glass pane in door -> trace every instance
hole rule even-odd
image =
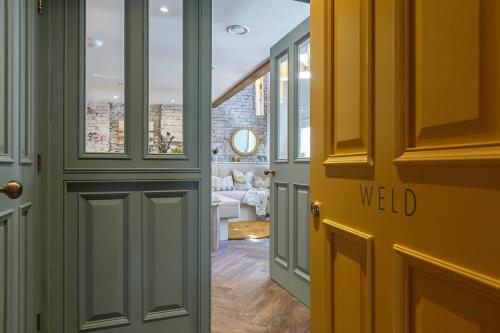
[[[85,0],[86,16],[85,79],[85,153],[125,153],[125,44],[124,40],[125,22],[125,0]]]
[[[310,67],[310,40],[308,39],[297,46],[298,53],[297,62],[298,69],[297,92],[297,131],[296,135],[297,139],[297,158],[302,159],[306,159],[310,158],[310,74],[311,76]]]
[[[289,78],[288,71],[289,58],[287,53],[278,59],[278,74],[279,78],[278,83],[278,99],[277,103],[278,111],[278,121],[277,123],[278,127],[277,134],[278,132],[277,145],[277,160],[286,160],[288,157],[288,82]]]
[[[148,149],[149,154],[184,154],[183,135],[183,0],[149,0],[149,94]]]

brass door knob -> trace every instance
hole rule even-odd
[[[311,207],[311,212],[313,215],[314,216],[319,216],[320,212],[320,202],[316,201],[313,201],[311,204],[310,209]]]
[[[276,174],[276,171],[275,170],[271,170],[267,169],[263,171],[265,172],[264,173],[266,176],[270,174],[273,176],[277,175]]]
[[[16,199],[20,197],[21,196],[23,191],[23,187],[21,183],[18,181],[14,180],[10,180],[6,185],[0,187],[0,193],[3,193],[12,199]]]

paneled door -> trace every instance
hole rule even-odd
[[[15,333],[36,332],[36,327],[39,296],[36,287],[41,278],[36,274],[40,241],[39,234],[39,220],[37,214],[39,208],[36,204],[35,178],[36,174],[35,124],[34,55],[34,29],[36,10],[35,3],[10,0],[0,0],[0,183],[0,333]]]
[[[49,194],[53,200],[49,217],[52,226],[50,237],[52,265],[51,332],[72,333],[89,331],[110,333],[209,332],[210,258],[209,188],[210,156],[210,80],[211,2],[203,0],[53,0],[46,18],[52,40],[50,52],[52,72],[50,134],[52,153],[50,160],[51,177]]]
[[[272,175],[271,198],[271,220],[270,263],[271,277],[305,304],[309,306],[309,207],[310,111],[310,56],[309,19],[307,19],[271,48],[271,152],[271,170]]]
[[[312,332],[439,333],[499,332],[500,328],[500,251],[499,232],[500,172],[500,2],[493,0],[320,0],[312,2],[312,88],[311,125],[312,129],[311,198],[318,208],[310,226]]]

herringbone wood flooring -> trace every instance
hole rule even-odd
[[[212,333],[309,333],[309,309],[280,286],[269,278],[269,240],[264,238],[259,240],[237,240],[221,242],[221,249],[212,256]]]

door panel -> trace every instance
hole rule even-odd
[[[35,236],[37,232],[33,221],[37,221],[32,208],[33,203],[29,202],[19,206],[18,213],[20,218],[19,223],[19,304],[20,318],[24,319],[19,323],[19,332],[33,332],[36,328],[36,323],[33,317],[38,309],[35,296],[37,290],[34,280],[36,276],[35,263],[37,259],[35,255],[36,251],[35,245],[37,244]],[[33,319],[29,320],[30,316]]]
[[[311,199],[321,203],[319,216],[312,219],[310,226],[312,332],[495,332],[500,326],[498,319],[500,300],[500,268],[494,254],[499,252],[497,215],[500,187],[496,131],[498,114],[496,96],[492,91],[498,91],[498,49],[500,45],[496,18],[500,13],[500,6],[494,1],[437,1],[389,0],[371,1],[373,19],[367,28],[373,40],[358,58],[363,62],[372,55],[372,80],[373,163],[329,163],[331,143],[339,131],[329,123],[337,118],[339,96],[334,93],[335,73],[352,61],[336,56],[345,50],[334,42],[336,24],[334,18],[349,13],[342,0],[320,1],[312,3],[312,114]],[[344,81],[359,79],[359,70],[352,67],[344,72]],[[352,244],[343,239],[345,235],[358,235],[358,243]],[[355,10],[353,21],[361,22],[366,12]],[[351,103],[358,103],[364,99],[359,93]],[[354,113],[346,106],[342,112]]]
[[[187,315],[188,295],[187,283],[189,258],[188,244],[189,240],[187,232],[189,223],[187,210],[189,202],[187,196],[189,192],[144,192],[143,197],[144,204],[143,251],[145,257],[144,264],[143,288],[144,306],[144,320],[150,320]]]
[[[128,294],[128,282],[130,278],[130,259],[128,254],[129,244],[129,230],[130,208],[128,204],[128,193],[112,193],[108,194],[92,193],[88,193],[79,195],[79,216],[78,220],[79,248],[79,290],[80,326],[81,330],[114,326],[130,322],[129,317],[130,300]]]
[[[66,203],[67,216],[66,251],[67,280],[65,288],[66,304],[70,305],[65,312],[65,332],[93,330],[104,330],[112,332],[157,332],[157,330],[195,332],[198,324],[198,278],[196,274],[198,258],[197,234],[199,230],[197,210],[199,206],[197,182],[172,182],[131,181],[114,183],[104,182],[91,183],[71,182],[67,184]]]
[[[10,270],[8,265],[10,252],[8,248],[9,240],[9,230],[8,223],[12,224],[12,210],[8,210],[0,213],[0,320],[0,333],[5,333],[8,331],[7,320],[8,313],[12,311],[7,311],[9,307],[8,296],[8,288],[9,286],[8,281]]]
[[[397,294],[398,310],[397,315],[398,325],[398,332],[443,332],[447,331],[460,332],[493,332],[500,327],[500,320],[498,316],[500,309],[500,290],[496,281],[454,265],[414,251],[396,244],[394,248],[397,260]]]
[[[34,108],[36,104],[34,87],[35,71],[34,65],[35,59],[34,47],[36,38],[34,32],[36,7],[23,1],[0,0],[0,89],[0,186],[2,190],[0,196],[0,332],[17,333],[32,332],[36,326],[37,312],[41,311],[39,306],[40,296],[39,281],[44,280],[34,274],[42,257],[40,249],[41,239],[38,235],[42,234],[37,221],[39,208],[36,203],[35,175],[36,171],[33,161],[36,151],[34,144],[35,132],[35,118]],[[4,186],[12,180],[17,181],[23,186],[18,195],[9,197],[3,190]]]
[[[209,224],[210,102],[210,42],[211,30],[210,1],[189,0],[157,1],[114,0],[110,1],[82,0],[58,0],[50,3],[50,20],[51,38],[65,43],[53,43],[50,51],[53,69],[50,128],[62,129],[50,133],[50,185],[51,256],[53,263],[52,286],[52,332],[73,333],[87,331],[116,333],[209,332],[210,259]]]
[[[273,217],[274,225],[273,231],[274,235],[274,261],[275,261],[286,269],[289,263],[289,198],[288,183],[279,183],[275,182],[276,204]]]
[[[294,273],[309,281],[309,204],[310,200],[309,193],[309,185],[303,185],[294,184],[294,198],[293,205],[294,209],[293,222],[293,241],[295,245],[293,257],[294,261],[293,266]]]
[[[7,52],[1,52],[0,57],[0,100],[1,104],[0,115],[0,128],[2,131],[0,137],[0,161],[5,162],[12,161],[13,158],[12,153],[12,109],[8,106],[13,97],[8,98],[11,91],[9,84],[9,80],[10,76],[8,63],[11,50],[9,39],[8,19],[9,9],[10,9],[8,1],[5,0],[0,2],[0,41],[2,48]]]
[[[500,117],[497,111],[500,102],[495,86],[490,82],[496,82],[500,76],[500,64],[498,58],[500,44],[493,37],[500,33],[498,4],[493,1],[441,1],[437,3],[430,1],[400,1],[398,5],[398,30],[400,34],[397,40],[400,56],[396,59],[399,71],[397,81],[401,88],[397,112],[398,122],[398,162],[447,161],[468,161],[497,159],[500,136]],[[442,15],[452,13],[456,19],[452,22],[441,20]],[[454,39],[449,36],[462,36]],[[437,75],[444,72],[448,75]]]
[[[271,48],[271,103],[273,112],[271,114],[271,150],[271,167],[275,172],[271,188],[271,222],[272,226],[271,239],[271,277],[305,304],[309,305],[309,238],[308,234],[309,214],[309,160],[310,146],[309,87],[310,73],[309,20],[307,19]]]
[[[327,32],[334,43],[330,54],[333,77],[326,83],[333,92],[332,104],[327,107],[334,111],[327,114],[326,120],[327,132],[330,136],[326,142],[327,156],[324,162],[328,164],[345,164],[368,165],[372,163],[372,113],[373,109],[372,96],[372,67],[373,53],[371,48],[373,31],[372,26],[373,0],[337,0],[332,3],[333,16],[332,31]]]
[[[36,10],[33,5],[28,2],[20,2],[20,35],[19,52],[20,56],[19,73],[20,77],[19,79],[20,89],[19,94],[20,120],[19,124],[20,164],[25,165],[31,165],[35,159],[35,112],[37,104],[36,73],[36,68],[37,64],[36,57],[37,52],[36,47],[36,27],[37,23],[36,18]]]
[[[359,232],[332,221],[324,219],[324,223],[328,230],[327,249],[328,247],[326,258],[331,264],[329,275],[331,278],[326,289],[332,297],[329,301],[329,305],[332,310],[332,317],[327,319],[331,324],[333,332],[371,332],[373,313],[373,264],[372,247],[373,237]]]

